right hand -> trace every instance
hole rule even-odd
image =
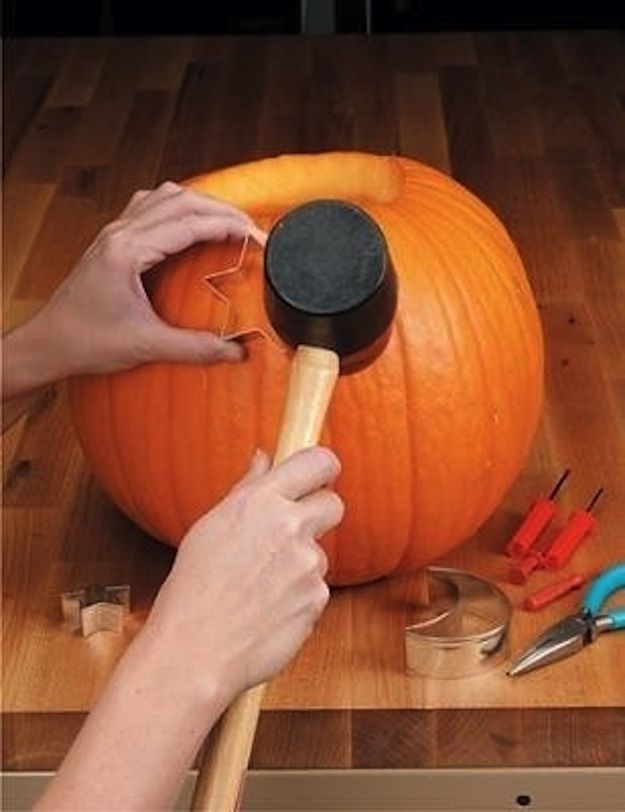
[[[330,595],[324,579],[328,560],[316,540],[340,522],[344,512],[342,500],[328,487],[340,473],[340,465],[333,452],[318,446],[298,452],[270,471],[268,456],[257,451],[246,476],[219,505],[199,519],[185,536],[171,572],[160,591],[141,636],[166,652],[167,671],[188,690],[214,689],[216,681],[224,706],[246,689],[274,677],[291,659],[310,634]]]

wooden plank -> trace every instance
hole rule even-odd
[[[104,39],[91,38],[87,39],[78,39],[71,41],[62,67],[56,76],[45,102],[46,107],[84,107],[91,101],[101,74],[104,63],[108,55],[111,45],[110,41]]]
[[[302,53],[302,58],[309,61],[309,71],[303,91],[305,103],[302,125],[296,131],[297,139],[296,143],[303,152],[328,151],[353,148],[355,120],[354,99],[347,86],[347,58],[343,61],[336,59],[331,39],[321,37],[310,39],[308,51]],[[315,85],[311,86],[311,76],[315,76]]]
[[[532,94],[522,77],[522,73],[516,60],[512,35],[505,34],[495,37],[487,33],[473,35],[479,59],[478,67],[483,95],[485,112],[494,152],[498,156],[518,158],[542,155],[544,146],[535,109],[532,100]]]
[[[95,89],[90,102],[84,109],[79,125],[75,129],[68,161],[75,165],[106,165],[112,162],[132,104],[136,90],[137,75],[142,69],[141,51],[138,40],[127,39],[113,41],[104,63]]]
[[[442,710],[417,713],[397,711],[369,711],[353,712],[353,763],[355,767],[409,768],[451,766],[464,768],[491,765],[511,767],[534,766],[538,763],[553,766],[578,766],[621,765],[625,757],[625,738],[622,734],[625,712],[624,708],[606,708],[597,711],[556,709],[546,711],[524,710],[501,712],[486,709],[480,715]]]
[[[387,37],[390,49],[399,72],[404,73],[419,73],[431,71],[439,67],[464,66],[476,65],[477,61],[472,34],[464,32],[449,32],[451,33],[422,34],[417,37],[412,35],[392,34]]]
[[[48,207],[41,227],[15,289],[15,297],[38,300],[43,303],[74,266],[97,232],[105,223],[108,218],[99,211],[96,202],[88,197],[71,197],[63,195],[59,189]],[[63,233],[63,239],[57,238]]]
[[[346,37],[341,40],[343,55],[342,69],[344,73],[344,104],[353,111],[352,148],[373,153],[397,152],[398,142],[393,73],[387,40],[382,37]]]
[[[309,98],[309,79],[311,68],[311,40],[288,36],[273,39],[269,44],[267,52],[267,68],[259,113],[257,144],[260,153],[267,156],[278,155],[295,151],[307,151],[306,140],[309,136],[311,120],[306,115],[314,107]],[[326,88],[319,81],[319,96],[323,99],[326,94]],[[336,108],[337,115],[344,116],[343,112]],[[341,130],[344,126],[340,118],[338,126]],[[285,65],[290,66],[285,71]]]
[[[51,200],[55,192],[55,184],[40,184],[6,183],[4,195],[4,226],[10,238],[3,241],[3,305],[8,308],[17,281],[26,262]]]
[[[61,387],[51,387],[28,416],[21,439],[15,451],[12,464],[9,468],[3,490],[4,508],[53,508],[59,505],[70,506],[78,472],[83,463],[69,419],[68,411]]]
[[[435,74],[400,74],[395,74],[395,90],[397,115],[399,152],[404,155],[426,163],[442,171],[449,173],[451,169],[438,80]]]
[[[74,138],[79,126],[82,110],[81,106],[44,107],[39,113],[16,149],[8,174],[8,180],[35,183],[53,183],[58,180],[65,160],[72,150]]]
[[[217,132],[223,125],[220,115],[220,106],[225,81],[224,72],[217,62],[200,62],[190,61],[186,68],[177,101],[159,173],[159,177],[179,180],[208,170],[216,165],[213,145],[217,139]]]
[[[157,185],[159,167],[174,107],[175,97],[167,91],[159,90],[144,90],[136,93],[115,157],[104,181],[105,185],[99,207],[112,219],[122,210],[137,189],[148,189]]]
[[[355,710],[351,711],[265,711],[261,715],[251,761],[252,769],[404,769],[444,767],[469,768],[500,766],[511,768],[543,766],[559,767],[619,766],[625,762],[625,738],[622,733],[625,722],[625,710],[620,707],[600,709],[515,710],[506,712],[486,710],[477,715],[466,711]],[[57,768],[79,729],[85,714],[73,713],[40,714],[12,713],[4,717],[3,762],[7,770],[53,770]]]
[[[472,67],[443,67],[439,72],[442,102],[448,141],[451,165],[453,177],[487,202],[492,202],[493,188],[496,184],[496,173],[494,163],[494,153],[484,107],[483,96],[477,69]]]

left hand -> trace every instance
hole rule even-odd
[[[203,195],[172,182],[166,182],[153,191],[137,191],[120,216],[101,231],[74,268],[46,304],[26,326],[37,333],[56,378],[85,373],[118,371],[148,362],[157,361],[204,363],[243,360],[244,349],[235,342],[222,340],[212,333],[174,327],[165,323],[153,310],[141,281],[141,274],[171,255],[179,252],[199,241],[252,238],[262,245],[267,237],[245,213],[222,201]]]

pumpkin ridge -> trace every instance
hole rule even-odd
[[[481,369],[481,374],[478,379],[477,387],[479,391],[473,395],[480,404],[479,396],[484,391],[485,366],[481,348],[475,339],[476,334],[472,318],[463,292],[457,281],[454,273],[449,270],[445,283],[450,285],[455,292],[456,311],[453,319],[442,294],[442,289],[437,278],[429,273],[432,286],[435,290],[440,303],[440,310],[450,338],[450,345],[454,353],[458,379],[465,397],[472,391],[465,373],[467,363],[466,352],[467,342],[462,340],[466,330],[470,330],[472,339],[468,344],[474,351]],[[463,499],[463,512],[456,511],[455,515],[446,512],[441,534],[450,535],[454,526],[469,522],[469,517],[478,512],[474,500]],[[455,266],[445,261],[447,255],[444,244],[432,236],[431,229],[426,222],[421,222],[420,229],[423,240],[428,243],[433,257],[443,261],[437,264],[447,268]],[[456,324],[458,311],[462,313],[464,326]],[[480,420],[480,435],[483,428],[483,420]]]
[[[136,517],[139,524],[145,527],[151,526],[151,522],[146,521],[146,516],[142,508],[139,508],[136,496],[133,492],[133,488],[127,475],[122,462],[123,456],[117,430],[117,421],[119,417],[115,393],[118,387],[115,385],[117,382],[108,377],[106,381],[106,391],[109,403],[111,417],[110,428],[110,440],[113,451],[112,457],[118,462],[117,466],[121,476],[121,480],[125,488],[126,499]],[[123,419],[119,422],[123,425]]]
[[[507,284],[507,280],[493,263],[491,252],[486,250],[481,240],[468,229],[458,229],[462,236],[475,251],[479,253],[486,265],[491,271],[496,271],[493,275],[501,291],[505,293],[509,305],[507,309],[508,314],[515,322],[517,327],[516,334],[519,338],[520,348],[527,359],[533,359],[533,354],[527,338],[527,329],[531,326],[525,318],[522,324],[520,308],[514,306],[518,300],[518,289],[514,290],[514,285]],[[500,331],[496,330],[489,314],[489,309],[482,300],[480,304],[484,320],[491,332],[491,340],[495,340]],[[484,494],[484,504],[477,513],[495,501],[494,486],[496,479],[492,476],[488,478],[489,487]],[[451,226],[455,225],[454,221],[450,219],[446,210],[439,210],[439,216]],[[508,387],[505,388],[509,395],[505,398],[506,404],[510,404],[514,399],[511,394]],[[507,382],[508,376],[500,373],[496,376],[498,381]],[[502,371],[502,357],[497,354],[496,363]],[[522,392],[528,390],[527,382],[525,386],[520,385],[516,388]],[[527,307],[531,300],[522,302]],[[485,432],[493,437],[494,432]],[[475,334],[475,325],[471,326]],[[478,346],[481,353],[481,342]],[[514,428],[514,419],[511,423]],[[495,409],[494,403],[491,410]],[[540,336],[534,336],[535,340]]]
[[[489,266],[501,287],[506,292],[511,302],[516,302],[519,292],[523,295],[524,299],[533,299],[530,286],[519,259],[518,254],[509,242],[509,246],[515,251],[511,256],[516,260],[514,264],[515,271],[518,267],[519,275],[514,277],[514,282],[522,281],[523,285],[520,288],[510,283],[509,277],[501,272],[499,268],[493,262],[489,252],[484,250],[483,243],[479,240],[467,229],[460,229],[462,234],[480,253]],[[456,220],[449,217],[448,207],[433,206],[431,210],[436,211],[441,220],[445,221],[450,227],[456,227]],[[524,337],[526,332],[522,328],[528,325],[521,325],[519,313],[516,308],[512,307],[516,317],[520,335]],[[523,305],[528,303],[524,300]]]
[[[434,294],[433,298],[436,303],[438,313],[446,335],[445,345],[448,352],[453,352],[457,358],[458,341],[448,312],[443,303],[442,291],[437,276],[430,271],[431,264],[436,264],[435,260],[439,255],[435,243],[428,238],[423,218],[418,221],[416,233],[408,233],[405,237],[406,244],[419,247],[414,249],[419,254],[423,254],[423,246],[427,245],[430,256],[427,261],[420,263],[419,268],[429,287]],[[397,206],[398,211],[391,214],[405,230],[406,222],[414,222],[407,209],[408,201],[404,201],[403,206]],[[421,456],[418,437],[414,433],[414,429],[411,433],[414,444],[414,451],[413,456],[417,463],[417,474],[415,488],[420,488],[419,480],[426,481],[421,474],[418,460]],[[417,533],[424,532],[421,516],[416,512],[414,522]],[[447,525],[441,522],[437,528],[437,532],[444,536],[444,529]],[[397,567],[402,570],[405,566],[405,556]],[[464,372],[461,365],[455,364],[460,370],[459,375],[463,376]],[[413,398],[418,405],[423,395]],[[448,525],[452,517],[446,513],[445,517]],[[408,548],[408,557],[416,553]],[[401,323],[404,328],[403,317],[400,315]],[[426,518],[426,527],[429,519]],[[409,380],[415,376],[409,376]]]
[[[494,377],[500,386],[505,387],[503,404],[508,415],[516,398],[506,383],[509,379],[503,365],[503,358],[500,353],[495,353],[492,358],[498,369]],[[496,342],[502,326],[497,324],[497,330],[490,314],[490,309],[482,296],[478,294],[475,301],[480,308],[485,331],[487,328],[491,335],[490,342]],[[460,229],[458,231],[476,253],[480,254],[487,267],[493,270],[493,263],[488,251],[484,250],[484,245],[470,232]],[[475,514],[487,512],[487,508],[494,500],[498,477],[490,476],[486,479],[487,487],[482,491],[483,505],[476,505]],[[513,318],[518,328],[516,332],[520,339],[521,350],[528,359],[532,357],[525,338],[527,323],[521,324],[518,308],[510,307],[506,310],[514,312]],[[499,460],[502,467],[506,469],[512,455],[498,452],[499,442],[492,442],[490,460]],[[502,283],[501,274],[492,274],[499,291],[510,294],[510,286]],[[491,406],[488,411],[494,415],[500,413],[500,409],[489,396]],[[510,416],[508,421],[517,437],[514,418]],[[484,433],[494,440],[496,432],[488,430]],[[490,396],[490,387],[488,380],[491,376],[486,375],[485,379],[486,387]],[[519,385],[514,388],[523,393],[527,387]],[[478,351],[483,355],[482,342],[478,342]],[[447,219],[446,213],[441,211],[440,216]],[[508,296],[508,302],[512,301],[514,297]],[[471,326],[475,334],[475,323]],[[520,445],[515,438],[515,446]]]

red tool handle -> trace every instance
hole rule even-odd
[[[577,510],[572,513],[566,525],[555,538],[552,544],[544,555],[544,564],[547,569],[558,569],[566,564],[586,535],[596,527],[597,521],[593,515],[584,510]]]
[[[515,558],[521,558],[530,550],[544,529],[556,513],[556,503],[551,499],[542,499],[536,500],[525,518],[506,548],[506,553]]]
[[[572,575],[558,583],[549,585],[539,590],[526,598],[523,604],[524,608],[530,611],[535,611],[544,607],[583,585],[587,579],[580,575]]]
[[[510,582],[514,584],[522,584],[526,583],[531,573],[537,569],[541,563],[541,554],[529,552],[529,554],[513,563],[510,569],[509,578]]]

